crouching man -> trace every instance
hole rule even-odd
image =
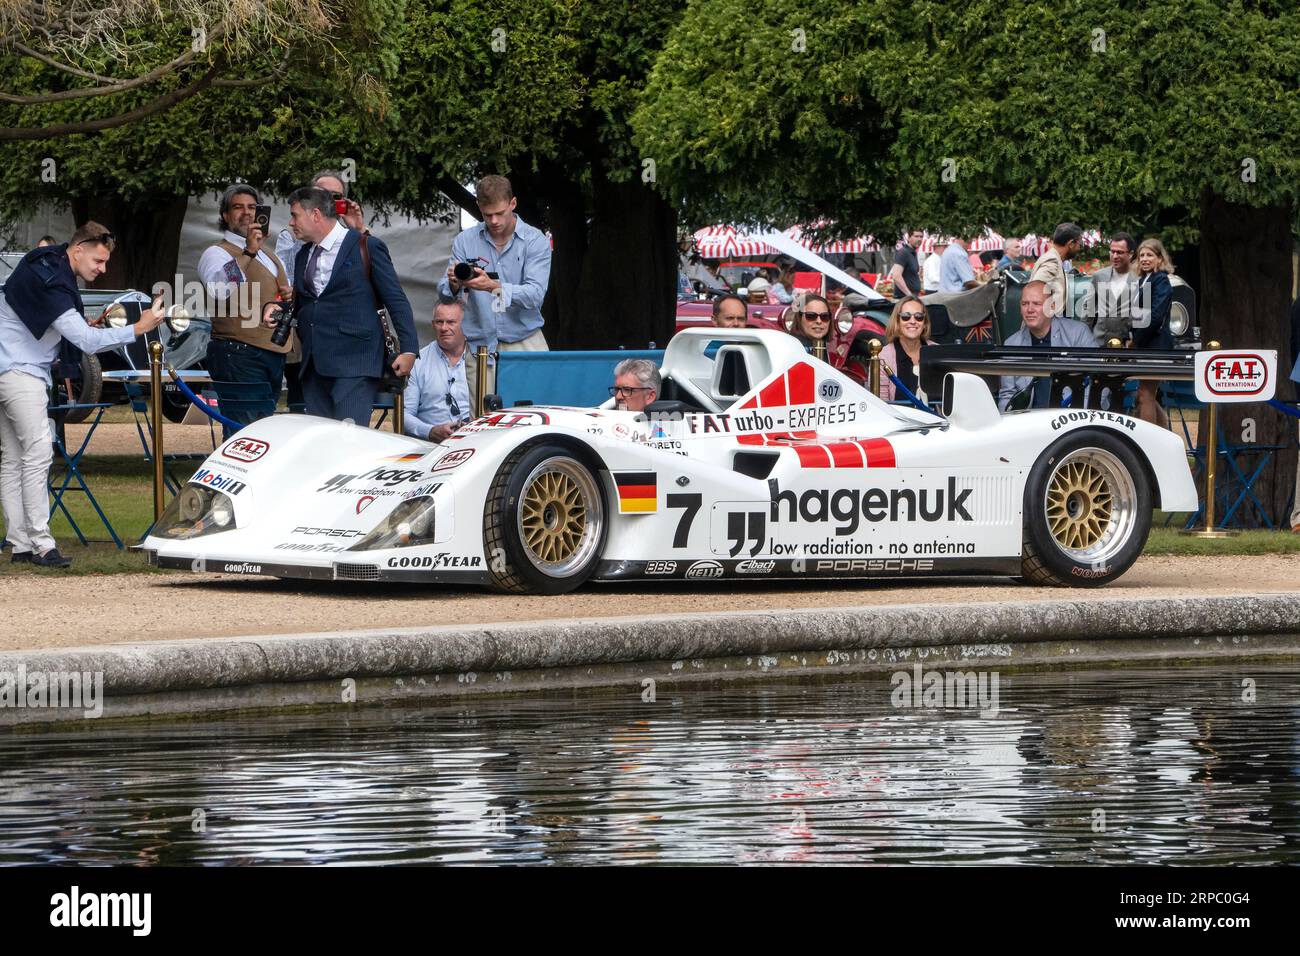
[[[53,453],[47,409],[51,384],[50,368],[64,339],[85,352],[101,352],[123,345],[158,326],[164,315],[159,301],[143,312],[137,323],[120,329],[93,329],[86,323],[76,279],[89,283],[104,273],[115,239],[102,225],[89,221],[77,229],[67,244],[42,247],[27,254],[6,281],[0,299],[0,496],[14,563],[29,563],[42,567],[68,567],[71,561],[60,554],[49,531],[48,475]]]

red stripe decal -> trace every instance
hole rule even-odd
[[[737,436],[738,443],[745,445],[762,445],[766,442],[761,434],[742,434]]]
[[[858,442],[866,453],[866,459],[868,467],[886,467],[891,468],[896,466],[894,451],[888,440],[880,437]]]
[[[804,446],[795,446],[802,467],[809,468],[827,468],[831,466],[831,458],[825,447],[816,445],[806,445]]]
[[[753,396],[740,406],[740,408],[745,409],[757,408],[757,396]]]
[[[858,445],[850,442],[835,442],[824,446],[830,454],[835,468],[863,468],[863,454]]]
[[[789,404],[794,405],[811,404],[814,400],[814,371],[811,365],[803,362],[791,367],[788,373],[790,398]]]
[[[618,485],[618,492],[621,499],[649,499],[657,497],[657,490],[655,485]]]
[[[759,407],[780,407],[786,404],[785,378],[781,377],[772,382],[759,393]]]

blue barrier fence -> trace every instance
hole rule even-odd
[[[610,398],[608,389],[614,382],[613,372],[616,365],[626,359],[648,359],[662,365],[664,350],[622,350],[606,351],[501,352],[497,360],[497,391],[507,409],[523,400],[534,404],[588,407],[599,405]]]

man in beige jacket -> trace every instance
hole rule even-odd
[[[1068,285],[1064,267],[1065,260],[1076,254],[1082,248],[1082,228],[1071,222],[1058,224],[1053,233],[1051,247],[1038,258],[1029,278],[1030,282],[1041,281],[1046,284],[1050,301],[1048,308],[1051,315],[1068,316],[1073,307],[1067,300]]]

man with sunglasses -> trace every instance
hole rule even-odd
[[[406,434],[436,443],[442,442],[471,417],[471,402],[467,379],[467,341],[463,330],[464,306],[460,300],[436,304],[433,315],[434,341],[422,349],[405,391],[405,408],[403,428]]]
[[[8,537],[13,546],[12,562],[45,567],[69,567],[70,560],[61,555],[49,530],[48,474],[53,451],[47,410],[51,383],[50,368],[64,339],[86,352],[100,352],[124,345],[158,326],[164,315],[160,300],[142,312],[137,323],[118,329],[91,329],[85,318],[76,279],[91,283],[105,272],[115,239],[100,223],[88,222],[77,229],[68,244],[42,247],[27,254],[8,278],[0,295],[0,494]]]

